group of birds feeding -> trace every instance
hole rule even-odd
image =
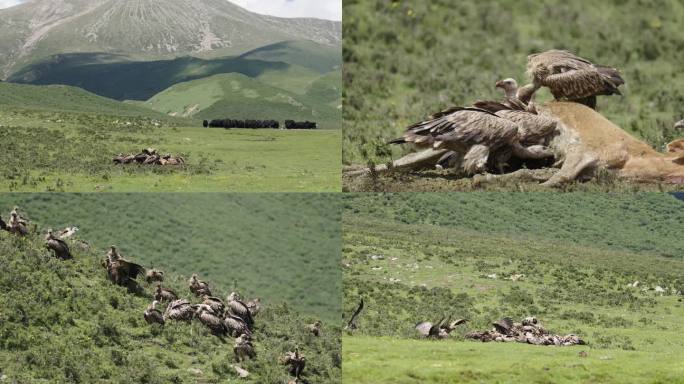
[[[503,101],[477,101],[471,106],[450,108],[431,116],[426,120],[409,126],[402,137],[388,142],[392,144],[413,144],[417,150],[432,150],[436,156],[428,159],[428,165],[440,168],[459,168],[469,175],[491,170],[504,173],[505,166],[514,161],[553,159],[555,155],[548,145],[557,128],[557,119],[539,113],[532,100],[536,91],[542,87],[549,88],[555,99],[578,102],[596,108],[596,96],[621,94],[618,87],[625,83],[617,69],[596,64],[564,50],[551,50],[528,56],[527,71],[532,83],[519,88],[517,82],[511,78],[498,81],[495,86],[503,90],[505,97]]]
[[[480,332],[471,332],[466,334],[465,338],[488,342],[492,341],[503,342],[517,342],[538,345],[552,345],[559,346],[582,345],[586,343],[578,336],[573,334],[563,335],[550,334],[535,317],[527,317],[519,323],[515,323],[511,318],[507,317],[493,323],[493,329]],[[442,317],[439,322],[434,323],[427,321],[420,322],[415,325],[415,329],[419,336],[430,339],[441,340],[447,339],[458,326],[467,323],[468,319],[457,319],[452,321],[451,317]],[[344,328],[348,331],[358,330],[358,318],[364,308],[364,301],[362,297],[359,304]]]
[[[157,149],[153,148],[146,148],[137,154],[129,154],[127,155],[120,153],[111,160],[116,164],[132,164],[134,163],[142,165],[180,166],[185,164],[185,159],[181,156],[174,156],[170,154],[159,154]]]
[[[121,256],[116,246],[112,245],[101,264],[107,271],[107,277],[112,283],[126,287],[131,291],[138,291],[140,287],[135,278],[143,275],[148,285],[156,283],[152,302],[143,313],[143,317],[148,324],[165,325],[167,321],[177,321],[189,323],[195,319],[207,327],[211,334],[223,339],[226,335],[234,338],[233,352],[238,363],[257,357],[253,343],[254,319],[261,309],[261,300],[258,298],[245,302],[237,292],[232,292],[225,301],[213,295],[208,283],[199,279],[194,273],[188,282],[189,291],[202,301],[194,305],[188,300],[181,298],[173,290],[163,287],[164,272],[154,268],[148,269]],[[69,246],[65,240],[72,237],[79,230],[76,226],[55,232],[49,229],[45,238],[45,246],[60,260],[68,260],[73,258]],[[306,364],[306,358],[297,348],[280,357],[280,363],[288,367],[288,371],[294,378],[290,383],[299,383]],[[22,237],[28,235],[28,220],[20,212],[16,205],[10,214],[9,222],[5,222],[0,215],[0,229]],[[305,327],[315,337],[320,336],[322,323],[318,321]],[[234,364],[237,375],[246,378],[250,372]],[[164,311],[160,311],[156,306],[162,303],[168,303]]]

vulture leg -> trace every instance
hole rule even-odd
[[[545,168],[543,169],[520,169],[513,172],[497,175],[490,174],[480,175],[474,175],[473,182],[476,187],[486,183],[497,182],[545,182],[551,178],[557,170],[553,169]]]
[[[554,152],[547,147],[540,145],[534,145],[527,147],[523,147],[520,143],[516,143],[512,145],[513,154],[518,157],[528,159],[541,159],[554,156]]]
[[[579,147],[574,147],[567,152],[565,160],[560,170],[554,174],[551,178],[541,185],[555,187],[575,180],[584,172],[596,168],[598,161],[597,156]]]
[[[453,151],[449,151],[440,158],[437,162],[435,166],[436,169],[443,169],[456,168],[461,165],[463,159],[461,154],[457,152]]]
[[[463,161],[463,168],[467,174],[475,174],[480,173],[485,170],[486,165],[488,160],[490,150],[488,146],[482,145],[473,145],[464,156]]]
[[[384,173],[393,170],[406,170],[417,169],[426,166],[431,166],[437,162],[441,157],[450,150],[444,149],[436,150],[434,149],[427,149],[420,152],[411,153],[397,160],[393,161],[392,165],[388,167],[387,165],[383,164],[375,167],[375,172]],[[353,176],[358,176],[370,174],[371,170],[368,168],[362,168],[364,169],[349,172],[348,175]]]

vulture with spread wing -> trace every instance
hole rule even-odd
[[[355,330],[359,327],[357,322],[359,314],[360,314],[364,307],[364,302],[363,298],[361,298],[360,303],[345,327],[345,330]]]
[[[141,265],[128,261],[120,256],[115,246],[112,245],[103,264],[104,264],[108,272],[109,279],[114,283],[121,286],[127,286],[131,281],[135,280],[137,276],[145,273],[145,269]]]
[[[439,322],[434,324],[430,322],[422,322],[417,324],[415,328],[420,335],[426,337],[430,338],[443,339],[448,338],[451,332],[456,329],[457,326],[465,323],[469,320],[465,319],[459,319],[452,321],[449,317],[449,319],[442,318]]]
[[[598,65],[564,50],[551,50],[528,56],[527,70],[528,76],[532,79],[532,83],[527,85],[520,90],[519,97],[524,102],[528,102],[535,91],[543,86],[548,87],[556,100],[567,100],[579,102],[595,109],[596,105],[596,95],[606,95],[621,94],[618,88],[624,81],[617,69],[602,65]]]
[[[49,229],[45,238],[46,246],[48,249],[54,252],[55,256],[62,260],[72,259],[73,257],[70,252],[68,245],[62,240],[54,236],[52,229]]]
[[[507,335],[510,334],[514,326],[514,324],[513,320],[509,317],[506,317],[502,319],[493,323],[492,324],[496,330],[498,332],[503,335]]]

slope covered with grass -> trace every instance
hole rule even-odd
[[[341,190],[340,146],[341,130],[296,131],[203,129],[199,121],[192,127],[185,126],[185,119],[167,117],[173,121],[144,118],[50,111],[10,109],[0,109],[0,181],[0,190],[30,192],[60,191],[91,192],[97,191],[136,192],[283,192],[320,192]],[[112,157],[119,153],[137,153],[146,147],[154,147],[164,153],[180,154],[186,158],[186,165],[182,168],[141,167],[137,166],[123,167],[112,164]]]
[[[241,74],[231,73],[217,75],[175,85],[149,99],[145,105],[152,109],[175,116],[191,116],[201,119],[230,118],[239,119],[275,119],[283,123],[286,119],[301,120],[312,120],[320,122],[321,128],[339,129],[341,115],[338,109],[329,104],[331,98],[321,98],[315,95],[293,93]]]
[[[563,383],[586,382],[625,383],[680,382],[684,370],[678,358],[684,351],[674,340],[684,330],[679,320],[684,314],[684,269],[681,208],[682,202],[667,194],[615,195],[579,194],[489,194],[392,195],[346,197],[343,217],[344,313],[350,314],[362,296],[367,305],[359,320],[359,330],[344,337],[344,381],[351,383],[439,383],[458,378],[459,382],[540,382]],[[515,319],[535,315],[552,333],[580,335],[588,345],[562,348],[508,343],[480,343],[463,339],[466,332],[491,328],[491,322],[508,315]],[[449,340],[438,342],[417,339],[413,326],[420,321],[437,321],[444,316],[471,319],[467,325],[458,327]]]
[[[193,272],[228,289],[234,287],[250,296],[260,296],[268,303],[287,303],[290,307],[331,321],[339,318],[341,273],[338,268],[340,247],[340,200],[332,195],[299,194],[30,194],[0,194],[0,211],[5,219],[13,204],[17,204],[28,213],[30,218],[46,226],[61,228],[74,225],[80,228],[79,234],[101,250],[115,243],[123,254],[147,267],[151,266],[189,278]]]
[[[209,334],[203,325],[195,321],[191,324],[168,323],[163,327],[146,325],[142,313],[152,300],[150,295],[151,287],[143,283],[145,294],[135,295],[107,281],[105,272],[99,262],[101,256],[97,247],[90,250],[72,245],[75,260],[60,261],[50,256],[44,247],[41,234],[19,238],[2,231],[0,235],[0,261],[3,266],[0,283],[3,292],[0,296],[0,373],[6,382],[21,383],[85,383],[102,382],[171,383],[192,382],[215,383],[238,380],[233,369],[232,338],[224,342]],[[339,331],[330,325],[320,338],[313,338],[304,327],[315,318],[302,315],[287,305],[270,304],[257,318],[255,328],[257,359],[240,365],[252,373],[248,379],[242,381],[254,383],[281,383],[287,380],[287,370],[276,361],[280,355],[298,345],[308,358],[307,371],[312,382],[333,383],[340,381]],[[164,284],[194,302],[185,282],[178,274],[168,273]],[[217,283],[214,287],[219,295],[226,295],[230,288]]]
[[[684,54],[680,20],[684,17],[684,3],[677,1],[612,0],[608,1],[512,0],[473,2],[352,0],[344,2],[344,133],[344,163],[384,162],[401,154],[402,149],[388,147],[383,143],[398,136],[407,126],[449,106],[466,105],[480,99],[498,99],[503,96],[493,87],[497,80],[513,77],[521,84],[526,83],[526,55],[555,48],[569,50],[596,63],[617,67],[626,81],[622,97],[599,97],[599,111],[619,126],[659,149],[678,135],[673,128],[673,122],[683,118],[681,106],[684,95],[684,75],[680,69]],[[551,98],[547,89],[537,93],[539,103]]]

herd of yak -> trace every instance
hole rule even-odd
[[[236,128],[263,129],[280,129],[280,123],[275,120],[248,120],[226,119],[215,119],[213,120],[204,120],[202,125],[206,128],[227,128],[225,129]],[[292,129],[317,129],[318,127],[317,123],[308,121],[299,122],[292,120],[285,120],[284,128],[289,130]]]
[[[180,297],[176,292],[162,286],[164,279],[164,272],[154,268],[147,269],[122,257],[113,244],[100,264],[107,270],[107,278],[114,284],[125,287],[132,292],[140,292],[141,286],[135,279],[143,275],[148,285],[156,284],[152,293],[153,301],[142,314],[147,324],[163,326],[169,321],[189,323],[196,320],[205,325],[211,334],[220,338],[230,337],[234,338],[233,352],[238,363],[254,358],[256,354],[253,339],[255,319],[261,308],[261,303],[259,298],[244,302],[239,293],[233,292],[224,300],[213,295],[208,282],[199,280],[195,273],[188,281],[189,292],[197,298],[199,302],[194,304],[188,300]],[[49,228],[45,237],[45,245],[56,257],[62,260],[74,259],[67,241],[73,237],[78,230],[77,226],[54,232]],[[297,346],[294,351],[290,351],[280,358],[280,363],[287,366],[289,374],[293,377],[291,384],[300,382],[306,363],[306,359]],[[9,221],[5,222],[0,215],[0,229],[19,236],[29,235],[28,219],[19,213],[19,208],[15,206],[10,215]],[[322,323],[317,321],[306,326],[307,330],[316,337],[320,336]],[[251,373],[237,365],[232,365],[238,377],[246,377]],[[156,306],[163,303],[168,303],[163,312]]]
[[[509,316],[498,321],[494,322],[492,330],[470,332],[466,334],[464,338],[486,342],[516,342],[537,345],[568,346],[575,345],[583,345],[586,343],[578,336],[573,334],[563,335],[550,334],[535,317],[526,317],[520,323],[514,322]],[[451,333],[460,325],[467,323],[468,319],[453,319],[444,317],[436,323],[425,321],[415,324],[415,329],[420,337],[438,340],[443,340],[449,338]],[[348,332],[358,329],[358,318],[364,308],[364,302],[362,298],[359,304],[345,327]]]

